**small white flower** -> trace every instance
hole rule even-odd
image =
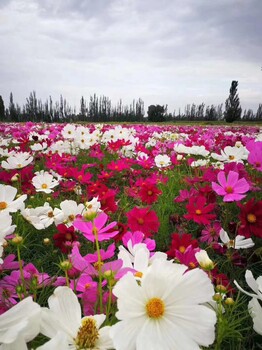
[[[30,223],[37,229],[39,230],[44,229],[48,227],[54,223],[56,221],[61,221],[61,218],[63,218],[63,214],[61,210],[57,209],[57,207],[54,211],[47,201],[44,205],[36,208],[26,208],[25,210],[21,211],[21,213],[26,220]]]
[[[41,171],[34,173],[37,175],[32,178],[32,183],[35,188],[37,192],[44,192],[48,194],[49,193],[53,192],[53,188],[59,185],[59,181],[56,180],[53,175],[47,172],[48,171],[41,170]]]
[[[85,207],[83,203],[78,205],[74,200],[65,200],[60,203],[60,206],[61,210],[57,208],[54,209],[55,219],[55,224],[57,225],[61,223],[63,223],[67,225],[67,226],[71,226],[77,215],[81,215]],[[62,215],[57,215],[59,213]]]
[[[171,160],[169,156],[168,155],[164,155],[158,154],[160,155],[155,156],[154,160],[157,167],[160,168],[169,167],[167,166],[171,165]]]
[[[229,248],[240,249],[246,249],[254,246],[255,244],[251,238],[246,239],[244,236],[238,235],[236,236],[234,240],[229,238],[228,234],[222,228],[219,233],[221,241]]]
[[[76,134],[76,126],[72,124],[68,124],[62,129],[61,133],[65,140],[66,139],[71,139],[75,138]]]
[[[19,169],[23,168],[28,165],[33,161],[33,157],[27,152],[19,152],[12,155],[9,157],[8,157],[6,161],[1,161],[3,162],[1,164],[4,169],[12,170],[10,169]]]
[[[0,184],[0,213],[5,212],[15,212],[18,210],[23,210],[25,206],[24,201],[26,200],[27,196],[28,195],[22,195],[16,199],[14,201],[14,197],[15,199],[17,193],[17,189],[14,187],[8,185],[4,185]]]
[[[216,160],[228,163],[230,162],[243,163],[243,160],[246,160],[248,156],[248,152],[246,148],[244,147],[235,147],[227,146],[223,149],[225,150],[222,150],[220,155],[215,153],[211,153],[212,158],[216,159]]]
[[[98,201],[98,197],[93,197],[92,200],[85,203],[85,207],[82,214],[83,216],[87,216],[101,212],[101,204],[99,200]]]
[[[209,257],[206,251],[205,250],[201,250],[195,254],[195,257],[199,264],[204,270],[208,270],[208,271],[213,269],[214,268],[214,264],[212,260]]]

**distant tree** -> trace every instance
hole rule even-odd
[[[10,95],[9,110],[10,121],[17,122],[19,121],[19,117],[18,113],[16,109],[16,107],[13,100],[13,95],[11,91]]]
[[[5,109],[4,102],[1,95],[0,96],[0,119],[1,121],[5,121]]]
[[[167,106],[154,105],[150,105],[148,108],[148,121],[153,122],[164,122],[165,120],[165,114],[167,110]]]
[[[262,119],[262,104],[259,104],[259,106],[256,113],[256,120],[257,120],[261,121]]]
[[[240,102],[237,91],[238,83],[239,82],[233,80],[231,84],[229,96],[225,103],[225,108],[224,117],[226,121],[230,123],[240,119],[242,111],[240,104]]]

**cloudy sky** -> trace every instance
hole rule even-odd
[[[50,95],[58,101],[60,94],[79,109],[79,102],[82,95],[88,100],[90,95],[95,94],[109,96],[115,104],[120,98],[127,104],[140,97],[145,103],[145,107],[151,104],[167,104],[169,113],[184,107],[188,103],[221,104],[227,99],[232,79],[239,81],[238,91],[242,107],[256,109],[262,101],[262,0],[69,0],[0,0],[0,94],[8,107],[10,91],[13,91],[14,101],[22,105],[31,91],[35,90],[38,98],[44,100]]]

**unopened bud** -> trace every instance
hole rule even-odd
[[[221,301],[222,299],[222,297],[220,293],[215,293],[213,297],[213,300],[217,302]]]
[[[225,299],[225,304],[231,306],[235,303],[234,302],[233,298],[229,297]]]
[[[11,181],[13,182],[17,182],[19,179],[20,176],[17,172],[16,174],[12,176]]]
[[[43,241],[44,246],[45,245],[49,245],[51,242],[49,238],[44,238]]]
[[[218,293],[223,293],[223,294],[227,292],[227,288],[223,285],[219,284],[221,285],[217,285],[216,288],[215,288]]]
[[[12,243],[16,245],[20,245],[23,241],[23,237],[21,236],[16,236],[12,239]]]
[[[65,260],[61,262],[60,261],[60,266],[63,271],[67,271],[71,269],[72,268],[72,264],[69,260]]]

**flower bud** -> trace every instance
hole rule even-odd
[[[60,267],[63,271],[67,271],[71,269],[72,268],[72,264],[69,260],[65,260],[60,262]]]
[[[50,245],[51,242],[49,238],[44,238],[43,240],[43,244],[46,245]]]
[[[225,299],[225,304],[231,306],[235,303],[234,302],[233,298],[229,297]]]
[[[12,239],[12,243],[16,245],[21,245],[23,241],[23,237],[18,235],[16,236]]]

